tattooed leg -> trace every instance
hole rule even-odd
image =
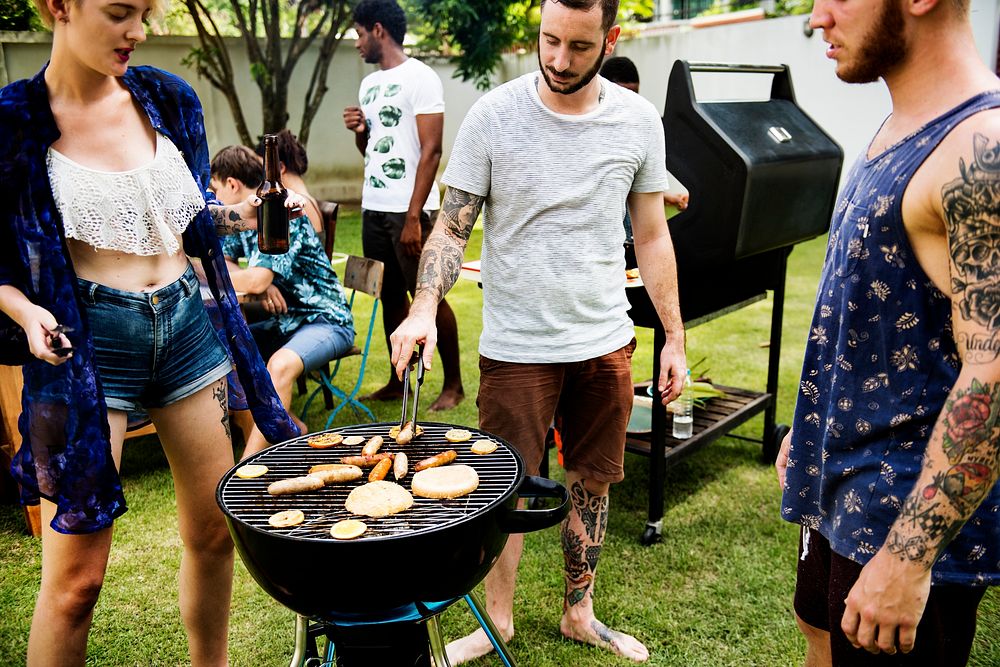
[[[227,635],[233,564],[233,548],[224,517],[215,501],[215,488],[218,481],[234,463],[231,443],[227,430],[227,379],[223,378],[194,394],[163,408],[149,410],[172,471],[179,532],[183,546],[181,562],[179,599],[181,615],[187,631],[192,664],[225,664],[227,659]]]
[[[649,652],[639,641],[627,634],[610,629],[595,617],[593,609],[593,593],[597,567],[606,532],[609,506],[608,484],[584,479],[577,473],[567,471],[567,483],[571,498],[571,511],[562,525],[561,538],[565,563],[565,581],[564,612],[561,622],[561,631],[567,638],[601,647],[636,661],[646,661]]]

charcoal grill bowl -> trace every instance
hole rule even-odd
[[[559,524],[569,511],[569,496],[564,486],[545,478],[524,475],[524,462],[515,449],[497,436],[489,436],[508,448],[516,461],[516,477],[510,489],[487,506],[471,514],[432,529],[409,534],[341,541],[299,538],[252,526],[232,514],[223,501],[222,492],[238,465],[224,475],[217,488],[217,501],[224,513],[237,551],[254,580],[273,598],[299,615],[340,625],[357,625],[420,620],[433,616],[471,591],[494,566],[511,532],[530,532]],[[517,499],[521,498],[546,497],[559,499],[558,507],[541,510],[517,509]]]

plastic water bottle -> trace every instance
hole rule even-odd
[[[691,437],[693,433],[693,399],[691,393],[691,387],[692,383],[690,369],[687,369],[682,392],[677,401],[677,406],[674,410],[673,415],[673,419],[672,434],[675,439],[686,439]]]

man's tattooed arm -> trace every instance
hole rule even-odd
[[[417,281],[417,293],[414,300],[432,299],[435,304],[439,302],[455,283],[459,276],[465,248],[486,197],[476,195],[449,187],[445,193],[440,214],[433,230],[424,246],[419,267]]]
[[[973,141],[973,163],[959,162],[959,176],[942,187],[942,202],[949,245],[953,326],[962,369],[938,418],[924,458],[924,469],[886,540],[885,549],[900,558],[930,568],[990,492],[1000,473],[1000,316],[1000,143],[977,132]]]
[[[229,206],[220,206],[210,205],[209,210],[216,228],[216,233],[220,235],[227,235],[241,232],[256,228],[256,217],[249,220],[243,218],[238,210],[245,205],[243,204]]]

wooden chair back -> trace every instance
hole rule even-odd
[[[376,299],[380,299],[384,270],[384,264],[380,261],[352,255],[348,257],[342,278],[342,283],[345,289],[357,290],[365,293]]]

